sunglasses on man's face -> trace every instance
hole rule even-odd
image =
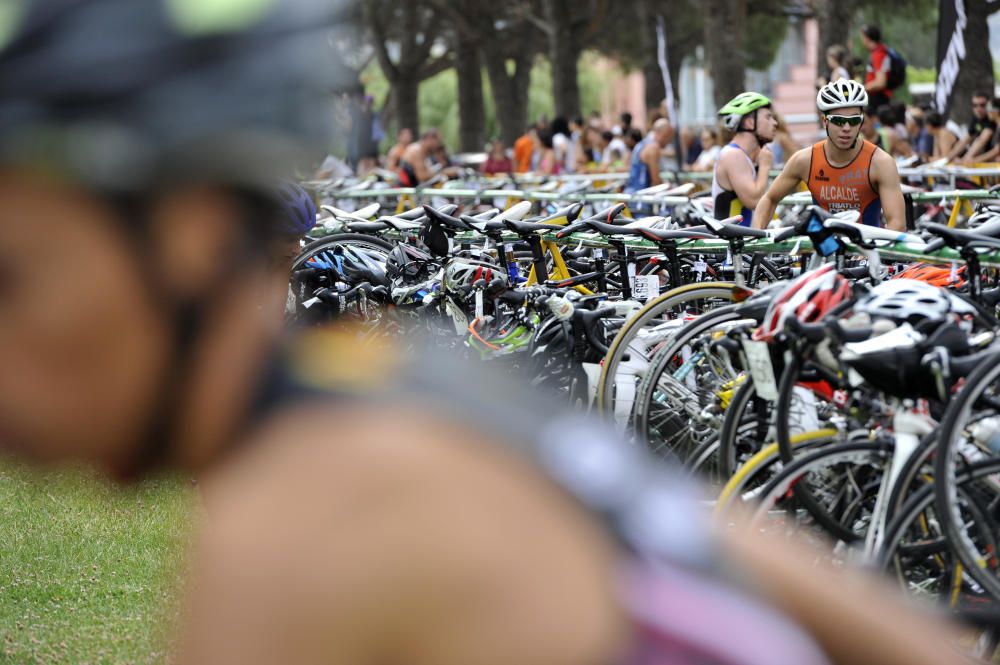
[[[861,115],[852,116],[834,115],[828,115],[827,117],[828,121],[837,126],[842,127],[849,124],[852,127],[858,127],[863,121],[864,117]]]

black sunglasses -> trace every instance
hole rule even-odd
[[[828,115],[827,118],[830,122],[839,127],[842,127],[849,124],[852,127],[857,127],[863,122],[864,116],[860,115],[852,116],[832,115]]]

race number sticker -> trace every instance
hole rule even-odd
[[[757,393],[760,398],[772,401],[776,400],[778,396],[777,386],[768,345],[761,341],[743,340],[743,346]]]
[[[659,296],[659,289],[660,285],[658,275],[642,275],[635,278],[635,286],[634,295],[637,300],[647,301],[651,299]]]
[[[469,324],[466,316],[459,307],[452,303],[450,299],[445,301],[445,310],[451,317],[457,334],[461,335],[467,331]]]

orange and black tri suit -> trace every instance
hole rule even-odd
[[[874,226],[880,226],[881,206],[880,198],[871,181],[870,175],[871,165],[877,146],[862,139],[862,148],[851,162],[841,167],[832,166],[826,157],[824,140],[813,145],[812,149],[808,179],[806,183],[815,204],[832,213],[848,210],[860,210],[862,223]]]

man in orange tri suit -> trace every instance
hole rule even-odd
[[[827,138],[795,153],[758,203],[753,216],[753,227],[765,228],[773,217],[777,204],[803,181],[812,194],[814,203],[831,212],[859,210],[862,223],[881,227],[881,215],[884,211],[887,229],[905,232],[905,207],[897,167],[891,155],[860,137],[868,96],[862,84],[849,80],[841,79],[823,86],[817,96],[817,104],[822,114]]]

